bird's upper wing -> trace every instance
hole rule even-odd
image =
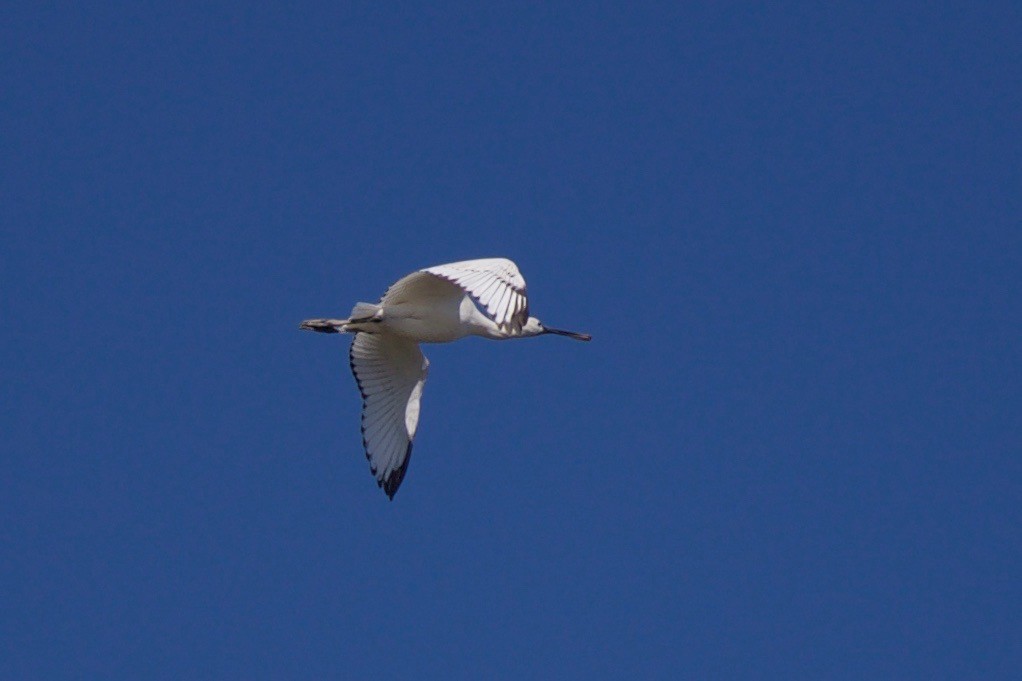
[[[514,262],[499,257],[458,262],[427,268],[421,271],[454,283],[470,295],[499,327],[519,331],[528,319],[528,304],[525,281]]]
[[[372,472],[388,497],[393,498],[407,470],[419,416],[421,394],[428,370],[428,362],[415,342],[389,334],[356,333],[349,354],[351,368],[363,399],[362,424],[362,439]]]

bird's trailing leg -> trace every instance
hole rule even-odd
[[[303,321],[300,325],[299,329],[305,329],[323,333],[338,333],[344,331],[344,327],[350,320],[332,319],[310,319]]]

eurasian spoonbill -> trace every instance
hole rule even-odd
[[[392,500],[406,473],[419,417],[421,396],[429,364],[417,345],[421,342],[437,343],[453,341],[471,335],[497,340],[554,334],[589,342],[591,335],[547,327],[529,313],[525,281],[515,264],[508,259],[492,258],[459,262],[431,267],[409,274],[392,285],[377,304],[358,302],[347,319],[312,319],[301,322],[300,328],[325,333],[354,333],[349,355],[350,365],[362,397],[361,432],[366,455],[379,486]]]

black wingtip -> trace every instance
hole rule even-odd
[[[400,467],[392,471],[386,479],[378,481],[378,485],[383,489],[388,498],[392,501],[406,474],[410,462],[412,450],[412,443],[409,443],[403,463]]]

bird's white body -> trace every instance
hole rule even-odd
[[[437,343],[451,342],[470,335],[491,336],[499,331],[497,326],[488,318],[480,312],[473,300],[458,287],[447,282],[437,282],[444,287],[454,289],[449,295],[430,297],[411,302],[401,302],[383,306],[376,321],[348,324],[348,330],[392,333],[416,342]]]
[[[350,364],[363,398],[362,433],[366,454],[379,485],[392,498],[405,474],[418,421],[421,395],[429,364],[417,346],[419,342],[436,343],[453,341],[471,335],[500,340],[546,334],[562,335],[589,341],[589,335],[547,328],[537,318],[529,317],[525,282],[514,263],[507,259],[493,258],[439,265],[412,273],[393,284],[377,304],[358,303],[348,319],[316,319],[303,321],[301,328],[330,333],[342,332],[355,334],[350,353]]]

